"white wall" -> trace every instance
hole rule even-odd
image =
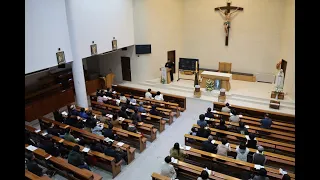
[[[70,33],[72,33],[74,37],[71,41],[72,46],[76,48],[76,52],[80,53],[79,56],[83,58],[91,56],[90,47],[93,41],[97,44],[98,54],[112,50],[111,42],[114,36],[117,40],[118,48],[129,46],[134,44],[133,15],[132,0],[96,0],[92,1],[84,0],[68,0],[66,3]]]
[[[231,21],[229,37],[229,46],[225,46],[225,34],[223,25],[224,21],[220,13],[214,10],[215,7],[226,6],[226,1],[210,0],[184,0],[183,17],[184,15],[182,46],[183,52],[183,56],[187,58],[199,58],[200,68],[207,68],[218,69],[219,62],[232,62],[232,71],[248,73],[273,73],[275,69],[275,61],[280,59],[280,47],[281,33],[283,18],[284,1],[280,0],[233,0],[231,6],[239,6],[244,8],[244,12],[238,12]]]
[[[288,93],[288,97],[289,96],[293,99],[295,99],[295,23],[294,19],[295,15],[295,10],[294,1],[292,0],[285,0],[285,4],[283,14],[284,12],[284,22],[282,27],[281,42],[281,58],[287,61],[287,67],[285,81],[284,87],[284,91]]]
[[[71,52],[68,29],[65,7],[65,0],[44,1],[42,0],[26,0],[25,3],[25,70],[25,74],[43,69],[57,65],[56,54],[59,47],[64,51],[66,60],[67,63],[73,60]]]
[[[132,81],[136,82],[138,81],[158,78],[160,74],[159,68],[165,65],[167,58],[167,51],[176,50],[176,63],[181,53],[182,23],[182,6],[183,0],[133,0],[134,29],[135,44],[151,44],[152,52],[151,54],[141,55],[138,57],[134,54],[131,58],[131,67]]]

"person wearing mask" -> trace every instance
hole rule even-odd
[[[150,87],[147,92],[145,94],[145,98],[148,99],[153,99],[151,92],[151,91]]]
[[[119,148],[119,151],[118,151],[114,149],[113,150],[112,144],[113,143],[109,141],[108,143],[107,141],[107,145],[104,151],[104,154],[108,156],[114,157],[116,159],[116,163],[117,163],[123,159],[127,162],[126,154],[121,152]]]
[[[96,121],[95,127],[91,129],[91,132],[94,134],[102,136],[102,132],[101,132],[104,127],[103,124],[101,124],[97,122]]]
[[[135,100],[133,95],[130,95],[129,101],[131,102],[129,103],[136,104],[137,103],[136,98]]]
[[[77,145],[75,145],[70,152],[68,156],[68,163],[73,165],[77,167],[82,169],[82,168],[86,169],[90,171],[90,169],[88,165],[86,163],[83,155],[80,151],[80,147]]]
[[[124,93],[121,93],[119,99],[121,100],[119,101],[126,102],[127,102],[127,98],[125,97]]]
[[[270,129],[272,124],[272,120],[269,118],[269,114],[265,114],[264,120],[263,118],[260,122],[261,124],[261,128]]]
[[[231,116],[230,114],[229,121],[231,122],[238,123],[240,120],[239,114],[238,116],[237,113],[235,109],[232,109],[231,112]]]
[[[108,128],[103,129],[102,132],[103,136],[110,139],[114,140],[115,138],[115,133],[114,135],[112,128],[113,130],[113,125],[112,124],[108,124]]]
[[[216,129],[227,131],[228,131],[228,127],[225,125],[225,121],[222,119],[221,119],[219,124],[220,125],[216,126]],[[218,137],[223,137],[221,138],[226,137],[226,134],[218,132],[216,133]]]
[[[74,143],[78,143],[78,139],[77,141],[71,133],[71,129],[69,127],[68,129],[67,127],[66,132],[65,134],[60,136],[60,137],[65,139],[66,140]]]
[[[26,167],[27,165],[27,170],[36,175],[41,177],[42,176],[46,176],[44,175],[50,174],[50,178],[51,177],[54,175],[52,171],[44,169],[43,169],[39,166],[35,160],[35,157],[33,153],[32,152],[28,152],[26,155],[27,160]]]
[[[81,108],[80,111],[79,116],[84,119],[87,119],[88,117],[87,113],[86,113],[84,108]]]
[[[246,146],[249,148],[257,149],[257,140],[255,139],[255,135],[252,133],[249,134],[249,140],[248,138]]]
[[[199,120],[197,121],[197,125],[202,126],[207,126],[207,122],[205,120],[205,115],[201,114],[199,116]]]
[[[201,125],[196,134],[197,136],[205,138],[208,138],[211,133],[211,130],[208,128],[202,125]]]
[[[228,156],[228,152],[232,151],[231,150],[230,146],[226,138],[222,138],[221,142],[222,143],[218,145],[217,148],[217,154],[222,156],[226,156],[226,157]]]
[[[211,113],[211,109],[210,106],[207,110],[206,114],[205,112],[205,117],[210,118],[214,118],[214,116],[212,112]]]
[[[156,105],[152,105],[152,107],[150,111],[149,112],[151,115],[160,116],[160,112],[156,109]]]
[[[216,145],[212,144],[213,136],[210,135],[208,138],[208,140],[203,142],[202,143],[201,149],[204,151],[212,153],[216,153],[216,147],[217,149]]]
[[[126,107],[124,106],[122,106],[120,111],[118,112],[118,116],[123,118],[128,119],[128,115],[126,111]]]
[[[249,135],[248,129],[245,127],[245,123],[243,122],[239,122],[239,127],[237,128],[237,132],[243,135]]]
[[[156,96],[154,98],[155,100],[164,101],[163,95],[159,92],[161,91],[157,91]]]
[[[137,121],[133,121],[132,123],[128,124],[128,126],[127,130],[131,132],[135,133],[139,132],[137,130],[137,127],[136,127],[138,123]]]
[[[170,164],[171,160],[171,158],[172,157],[168,156],[166,157],[165,157],[164,161],[165,161],[161,166],[161,172],[160,174],[164,176],[168,177],[172,179],[176,179],[177,175],[177,174],[173,166],[173,165]]]
[[[141,115],[140,111],[139,113],[138,111],[135,107],[134,111],[135,112],[131,114],[131,118],[133,121],[142,122]]]
[[[240,142],[240,145],[236,147],[236,152],[237,154],[236,159],[239,160],[247,162],[247,156],[250,151],[249,150],[246,146],[244,142]]]
[[[48,134],[44,137],[44,138],[40,140],[40,145],[39,147],[44,150],[49,154],[56,157],[60,155],[59,149],[55,146],[54,140],[50,139],[52,138],[52,135]]]
[[[104,95],[100,94],[97,96],[97,102],[99,103],[103,103],[103,96]]]
[[[209,180],[209,175],[207,171],[205,170],[203,170],[200,175],[197,179],[198,180]]]
[[[141,101],[139,103],[138,112],[145,113],[146,113],[146,111],[144,107],[143,106],[144,103]]]
[[[50,123],[48,130],[47,128],[47,133],[55,136],[61,136],[59,135],[63,133],[62,132],[61,129],[54,127],[56,126],[52,123]]]
[[[264,166],[266,162],[267,159],[263,153],[264,149],[262,146],[258,146],[258,148],[257,152],[253,154],[253,158],[252,163],[262,165],[260,166]]]
[[[221,112],[231,113],[229,112],[231,111],[229,107],[230,107],[229,103],[226,103],[225,108],[224,106],[221,110]]]
[[[258,172],[258,175],[255,175],[252,180],[269,180],[269,178],[267,176],[267,172],[265,168],[260,168]]]
[[[181,160],[179,161],[183,161],[186,156],[186,155],[183,150],[180,149],[180,147],[179,143],[176,142],[173,147],[173,148],[170,149],[170,156],[175,158],[176,159]]]

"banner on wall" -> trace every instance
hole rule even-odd
[[[162,67],[161,70],[161,83],[163,84],[167,84],[167,72],[166,67]]]

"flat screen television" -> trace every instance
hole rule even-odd
[[[151,54],[151,44],[148,44],[144,45],[135,45],[136,53],[137,54]]]

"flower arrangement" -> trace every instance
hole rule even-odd
[[[211,92],[214,88],[214,81],[211,80],[211,79],[207,79],[209,80],[206,80],[206,90]]]

